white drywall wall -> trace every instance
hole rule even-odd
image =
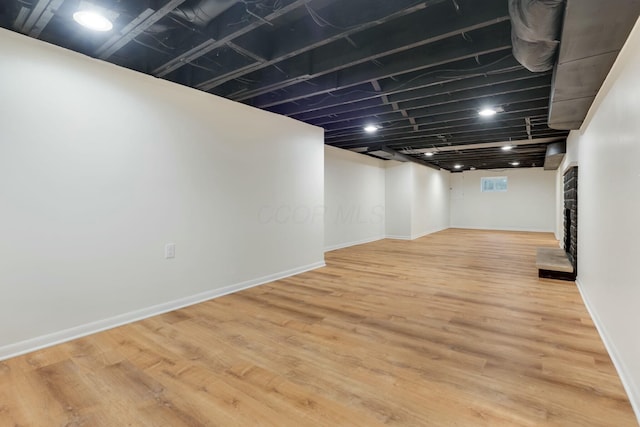
[[[451,173],[443,170],[439,171],[416,164],[411,164],[413,172],[412,234],[412,238],[416,238],[439,231],[443,230],[449,227],[450,219],[450,205],[449,190]]]
[[[412,167],[410,163],[402,163],[394,161],[388,161],[385,163],[386,169],[385,194],[385,213],[386,235],[389,238],[403,239],[410,240],[412,237],[412,210],[413,188]]]
[[[541,168],[519,168],[516,169],[467,171],[451,174],[451,227],[460,228],[552,232],[556,231],[556,171],[545,171]],[[481,177],[507,176],[509,189],[505,192],[481,192]]]
[[[95,60],[0,28],[0,255],[0,358],[125,322],[323,264],[324,222],[312,220],[313,209],[324,205],[323,133],[322,129]],[[164,260],[165,243],[176,243],[176,259]]]
[[[384,161],[364,155],[325,145],[325,250],[332,250],[385,238],[385,172]]]
[[[640,98],[640,27],[637,23],[597,97],[581,130],[571,132],[570,145],[579,146],[578,161],[578,283],[586,303],[620,373],[638,417],[640,413],[640,273],[638,266],[640,254]]]
[[[436,170],[413,163],[401,163],[389,160],[386,165],[386,237],[411,240],[449,227],[449,172]]]

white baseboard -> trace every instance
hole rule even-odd
[[[324,252],[327,252],[345,248],[357,245],[369,243],[380,240],[384,239],[384,236],[378,236],[376,237],[372,237],[352,242],[343,243],[335,245],[332,245],[325,247]]]
[[[442,227],[444,228],[439,228],[427,231],[427,232],[416,235],[409,236],[391,235],[387,235],[384,237],[388,239],[405,240],[414,240],[428,235],[449,229],[451,227]]]
[[[416,235],[413,236],[412,239],[413,240],[432,234],[443,231],[448,229],[450,227],[445,227],[441,228],[437,228],[427,231],[427,232]]]
[[[0,361],[66,342],[89,335],[165,313],[250,288],[309,271],[326,266],[324,260],[315,263],[250,280],[236,284],[186,297],[134,311],[49,334],[0,347]]]
[[[485,230],[490,231],[506,231],[525,232],[548,233],[554,233],[554,230],[544,229],[529,228],[509,227],[490,227],[468,226],[464,226],[456,225],[449,228],[458,229]]]
[[[640,392],[632,380],[628,369],[622,359],[606,328],[591,304],[584,290],[579,278],[575,280],[583,301],[610,356],[615,367],[632,406],[640,425]]]
[[[387,239],[406,240],[412,240],[412,237],[410,236],[391,235],[386,235],[385,238]]]

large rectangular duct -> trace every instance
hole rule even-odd
[[[562,163],[566,153],[566,141],[558,142],[547,145],[547,149],[545,157],[544,170],[557,170]]]
[[[580,128],[598,92],[624,44],[640,13],[640,0],[567,0],[558,61],[555,68],[551,96],[549,119],[549,127],[554,129],[571,130]]]

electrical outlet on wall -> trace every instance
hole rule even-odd
[[[167,243],[165,246],[165,258],[167,259],[171,259],[175,258],[175,243]]]

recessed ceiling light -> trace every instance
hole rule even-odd
[[[424,155],[428,157],[432,157],[434,154],[434,152],[426,152]]]
[[[93,11],[84,10],[73,13],[73,18],[76,22],[83,26],[92,30],[97,31],[104,32],[109,31],[114,27],[111,21],[102,15],[98,13]]]
[[[513,166],[519,166],[520,164],[520,163],[516,161],[514,162],[509,163]]]
[[[364,130],[368,133],[375,133],[379,129],[378,126],[374,125],[368,125],[364,127]]]
[[[463,166],[464,165],[457,164],[453,166],[455,167],[453,168],[457,169],[461,169]]]
[[[498,112],[495,109],[491,108],[485,108],[479,111],[479,115],[485,117],[489,117],[494,115]]]
[[[503,146],[502,149],[504,151],[509,151],[513,149],[513,146],[507,145],[505,146]]]

